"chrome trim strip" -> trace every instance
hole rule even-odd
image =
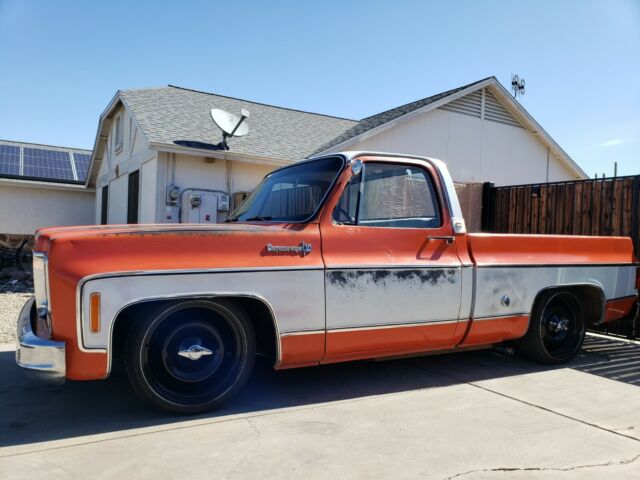
[[[556,263],[558,264],[550,263],[548,264],[480,264],[475,266],[475,268],[542,268],[565,267],[587,267],[591,268],[600,267],[640,267],[640,263]]]
[[[300,330],[298,331],[291,331],[281,332],[280,336],[283,337],[298,335],[297,336],[316,334],[324,334],[326,330]]]
[[[338,328],[328,329],[327,333],[343,332],[348,331],[371,330],[411,327],[421,326],[438,325],[458,323],[461,320],[455,319],[448,319],[450,320],[404,323],[391,323],[382,325],[378,324]]]
[[[424,264],[393,265],[392,265],[333,265],[324,269],[325,271],[344,270],[375,270],[379,269],[392,270],[403,270],[426,269],[449,269],[472,268],[468,266],[461,266],[461,264],[448,264],[444,265]]]
[[[472,319],[462,319],[435,321],[404,323],[392,323],[381,325],[380,324],[335,328],[326,330],[326,334],[331,333],[350,331],[369,330],[410,327],[436,325],[449,324],[463,322],[467,322]],[[296,335],[319,334],[325,333],[324,330],[302,330],[298,331],[288,331],[280,333],[282,337]],[[510,314],[495,316],[482,317],[473,319],[478,321],[487,320],[499,319],[511,317],[516,317],[529,316],[529,313],[521,313],[517,314]]]
[[[472,318],[473,321],[479,321],[488,320],[501,319],[511,317],[521,317],[525,316],[529,318],[530,314],[529,312],[526,312],[522,313],[512,313],[500,315],[493,315],[480,317]]]

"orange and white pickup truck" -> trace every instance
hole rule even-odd
[[[376,153],[349,152],[302,161],[269,174],[248,198],[222,225],[172,224],[47,228],[37,232],[34,254],[35,297],[27,303],[19,317],[17,364],[50,380],[91,380],[108,378],[114,361],[122,361],[135,391],[152,404],[173,412],[194,413],[212,409],[238,391],[249,377],[257,352],[272,356],[276,370],[352,360],[482,348],[510,341],[520,355],[550,364],[569,362],[581,347],[587,327],[636,313],[638,296],[638,264],[629,238],[484,234],[467,234],[453,182],[444,163],[435,159]]]

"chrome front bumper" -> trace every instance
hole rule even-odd
[[[59,384],[64,382],[66,370],[65,359],[65,342],[42,339],[33,332],[31,321],[31,316],[36,314],[33,310],[34,298],[32,297],[25,305],[19,315],[17,327],[17,339],[16,360],[17,364],[47,383]]]

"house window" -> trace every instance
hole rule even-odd
[[[440,211],[430,175],[421,168],[407,165],[380,163],[365,163],[360,178],[354,178],[346,188],[334,212],[333,216],[335,223],[374,227],[409,228],[438,228],[441,224]]]
[[[139,170],[129,173],[128,182],[128,196],[127,219],[127,223],[130,224],[138,223],[139,199]]]
[[[115,119],[115,147],[116,151],[122,150],[123,145],[123,117],[122,113],[118,113]]]
[[[101,191],[101,224],[106,225],[108,222],[108,208],[109,188],[106,184]]]

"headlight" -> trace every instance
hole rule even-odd
[[[33,252],[33,275],[35,295],[35,307],[38,318],[45,321],[49,334],[51,333],[51,318],[49,308],[48,274],[48,263],[46,254],[38,252]]]

